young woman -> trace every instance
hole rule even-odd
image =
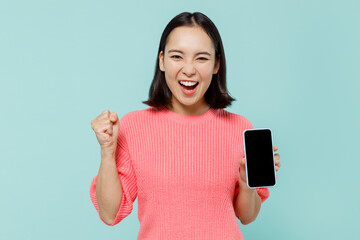
[[[221,38],[215,25],[207,16],[198,12],[193,13],[183,12],[172,19],[166,27],[162,35],[158,52],[154,78],[149,91],[149,100],[143,102],[151,107],[127,113],[119,120],[117,114],[106,110],[93,120],[91,124],[101,147],[101,162],[98,174],[91,183],[90,192],[91,199],[102,221],[109,226],[115,225],[131,213],[134,201],[138,196],[138,215],[140,223],[139,239],[243,239],[237,219],[243,224],[248,224],[255,220],[260,210],[261,205],[269,196],[268,188],[251,189],[247,188],[242,134],[245,129],[251,129],[252,125],[245,117],[224,110],[234,99],[229,96],[226,86],[226,69],[225,56]],[[276,171],[280,168],[280,155],[275,153]]]

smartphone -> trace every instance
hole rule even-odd
[[[268,129],[250,129],[244,130],[243,134],[243,138],[245,158],[245,162],[247,182],[248,187],[254,189],[254,188],[271,187],[276,184],[276,177],[274,156],[271,130],[267,128]]]

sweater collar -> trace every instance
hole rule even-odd
[[[161,115],[174,121],[176,121],[182,123],[191,123],[189,124],[196,123],[201,123],[210,119],[213,118],[216,112],[216,109],[212,108],[209,108],[209,110],[203,114],[201,115],[194,116],[190,115],[185,115],[173,112],[165,107],[160,110]]]

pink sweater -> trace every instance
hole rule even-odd
[[[239,159],[244,156],[242,132],[246,129],[251,129],[252,125],[245,117],[220,109],[211,108],[201,116],[188,116],[175,113],[165,108],[160,111],[150,107],[146,109],[135,111],[126,114],[119,120],[119,129],[118,144],[116,152],[116,163],[123,190],[123,194],[120,206],[114,222],[110,226],[117,224],[132,212],[134,200],[138,197],[138,216],[140,224],[138,240],[172,239],[221,240],[237,240],[244,239],[234,209],[234,201],[239,191],[238,183],[240,171]],[[96,196],[96,185],[97,175],[91,181],[90,196],[95,208],[99,212]],[[270,191],[266,188],[256,189],[263,203],[268,197]]]

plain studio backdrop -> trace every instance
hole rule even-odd
[[[121,117],[128,112],[148,108],[141,101],[147,100],[149,88],[153,77],[159,41],[166,24],[176,15],[184,11],[203,13],[213,20],[223,39],[227,63],[227,83],[230,94],[238,100],[225,110],[244,116],[250,120],[255,128],[270,127],[273,132],[274,145],[279,147],[281,166],[276,187],[270,189],[270,197],[263,205],[256,221],[244,227],[238,220],[245,239],[359,239],[358,223],[360,195],[358,190],[360,162],[359,156],[360,116],[359,110],[360,96],[360,2],[356,0],[320,1],[313,0],[204,1],[8,1],[0,1],[0,101],[1,111],[0,174],[1,194],[0,239],[28,239],[136,239],[139,228],[136,199],[132,213],[116,226],[109,227],[102,223],[90,199],[89,189],[92,178],[97,174],[100,162],[100,147],[89,122],[107,108]]]

